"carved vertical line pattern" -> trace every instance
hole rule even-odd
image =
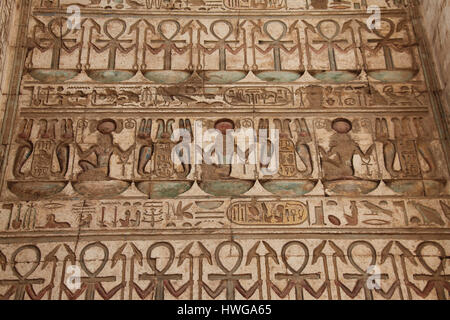
[[[424,78],[430,93],[431,107],[440,137],[447,165],[447,170],[450,171],[450,135],[448,121],[450,114],[447,114],[445,107],[443,105],[443,98],[439,90],[437,75],[435,69],[437,65],[433,60],[434,60],[433,56],[430,50],[432,47],[429,40],[426,36],[422,23],[420,20],[419,5],[419,1],[415,0],[411,4],[409,11],[411,18],[412,24],[417,40],[419,43],[419,54],[423,68],[425,77]]]
[[[9,32],[11,25],[11,19],[13,15],[13,11],[15,4],[15,0],[5,0],[1,3],[0,20],[0,83],[3,83],[4,75],[6,50],[7,50],[8,43],[10,32]]]
[[[27,50],[26,43],[29,17],[30,17],[32,0],[22,0],[16,5],[18,5],[16,9],[20,16],[17,33],[17,37],[15,49],[13,66],[10,70],[11,73],[9,90],[5,108],[5,112],[1,129],[1,143],[4,149],[3,159],[7,159],[11,144],[12,135],[14,127],[14,121],[16,116],[20,91],[20,87]],[[1,180],[1,186],[3,186],[3,179],[7,164],[4,160],[0,165],[2,167],[0,176]]]

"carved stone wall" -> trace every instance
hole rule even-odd
[[[11,31],[14,20],[15,0],[5,0],[0,3],[0,77],[0,121],[3,120],[4,109],[8,94],[8,73],[11,72],[12,61],[13,61],[12,57],[14,52],[14,35]],[[3,147],[0,155],[3,157]]]
[[[399,0],[193,1],[21,0],[18,4],[14,61],[7,78],[8,88],[1,137],[4,147],[0,191],[0,299],[434,299],[449,299],[450,206],[447,133],[439,114],[439,104],[430,87],[430,73],[412,3]],[[278,137],[247,134],[257,147],[256,152],[237,138],[210,153],[211,141],[225,141],[227,129],[279,132]],[[381,8],[380,27],[369,29],[367,8],[373,4]],[[67,8],[75,3],[82,10],[78,27],[68,21]],[[208,157],[234,156],[235,163],[210,162]],[[171,156],[174,152],[191,163],[179,163]],[[194,139],[204,142],[199,148],[191,143]],[[79,278],[74,277],[73,266],[79,269]]]
[[[13,15],[15,4],[15,0],[6,0],[1,2],[0,6],[0,41],[1,39],[0,48],[0,77],[2,85],[3,83],[3,78],[5,66],[7,58],[8,48],[10,44],[11,37],[10,33]],[[2,93],[3,91],[3,87],[4,86],[0,87]]]
[[[450,113],[450,76],[446,70],[448,70],[450,63],[450,59],[447,54],[450,49],[450,3],[448,0],[426,1],[427,0],[421,2],[420,10],[425,34],[430,45],[433,58],[437,66],[438,88],[444,99],[444,107],[445,105],[448,116]]]

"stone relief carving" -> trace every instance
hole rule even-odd
[[[447,253],[442,244],[434,241],[384,241],[378,244],[364,240],[342,240],[338,239],[324,240],[313,246],[309,241],[285,240],[280,242],[245,240],[239,242],[219,239],[205,245],[198,241],[192,241],[187,244],[159,242],[126,241],[122,246],[115,241],[84,242],[76,249],[69,244],[46,247],[33,245],[24,245],[13,248],[1,248],[3,277],[0,283],[7,288],[1,299],[25,299],[40,300],[46,298],[70,300],[83,299],[144,299],[161,300],[169,297],[183,299],[204,299],[219,298],[233,300],[238,298],[281,299],[291,298],[297,300],[327,298],[336,299],[356,298],[361,300],[418,298],[445,300],[448,283],[446,260],[442,259],[437,265],[431,264],[424,250],[433,249],[443,258]],[[65,283],[67,275],[65,270],[68,265],[74,265],[78,260],[82,270],[81,287],[76,290],[69,289]],[[369,290],[364,284],[371,275],[366,271],[368,266],[378,262],[386,273],[379,273],[384,280],[381,288]],[[237,258],[230,269],[224,264],[229,258],[220,254],[226,248],[236,252]],[[29,254],[32,264],[25,273],[17,268],[24,254]],[[367,252],[368,258],[362,262],[356,258],[358,249]],[[294,249],[302,252],[302,261],[292,260]],[[168,257],[159,269],[155,262],[164,254]],[[97,252],[99,257],[94,261],[85,259],[90,252]],[[176,273],[175,261],[182,272]],[[217,266],[218,274],[210,270]],[[415,265],[414,271],[407,269]],[[424,282],[425,287],[417,283]]]
[[[450,206],[446,151],[434,113],[435,102],[419,45],[420,37],[409,14],[411,2],[383,0],[177,1],[35,0],[21,2],[16,15],[19,27],[14,74],[8,75],[10,94],[6,98],[0,158],[4,164],[0,176],[0,299],[69,299],[230,299],[449,299],[448,265]],[[369,29],[366,23],[367,7],[377,4],[382,12],[381,29]],[[82,15],[79,29],[69,29],[65,12],[70,5],[79,5]],[[80,288],[74,289],[67,285],[69,265],[81,268]],[[6,38],[8,17],[11,2],[6,1],[0,13],[0,37]],[[381,288],[367,288],[372,265],[380,266]],[[0,65],[6,53],[1,47]]]

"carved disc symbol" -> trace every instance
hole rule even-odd
[[[37,268],[40,263],[41,257],[41,253],[38,247],[37,247],[33,245],[28,245],[21,247],[14,252],[11,258],[12,262],[12,269],[15,276],[22,281],[27,279]],[[18,270],[17,269],[17,263],[16,259],[19,253],[26,250],[30,250],[35,253],[35,258],[32,262],[31,268],[24,275]]]
[[[353,251],[357,246],[361,246],[365,247],[369,249],[371,254],[371,261],[368,267],[376,264],[376,253],[375,249],[369,242],[365,241],[356,241],[352,243],[351,243],[349,247],[348,248],[347,253],[350,263],[362,274],[366,274],[367,272],[366,273],[367,267],[366,270],[365,270],[358,265],[355,261],[353,255]]]
[[[89,244],[83,248],[80,254],[80,265],[83,270],[87,275],[91,278],[97,277],[104,268],[109,258],[109,253],[108,249],[105,245],[100,242],[97,242]],[[104,255],[102,262],[98,268],[94,271],[92,271],[87,267],[85,259],[86,252],[92,248],[99,248],[103,251]]]
[[[445,257],[446,255],[444,248],[439,244],[435,242],[431,241],[426,241],[419,244],[416,250],[417,255],[419,260],[424,267],[432,274],[439,274],[443,272],[445,267],[445,259],[441,259],[440,263],[436,269],[434,269],[425,261],[423,251],[426,247],[434,247],[439,251],[440,255],[440,257]]]
[[[112,40],[117,40],[125,33],[126,29],[126,24],[123,20],[119,19],[115,18],[117,19],[112,19],[107,21],[104,25],[104,31],[107,36]],[[110,29],[113,25],[114,24],[119,24],[121,28],[116,29],[112,28],[113,32],[111,33]]]
[[[384,36],[381,32],[381,30],[375,29],[373,30],[374,34],[375,34],[379,37],[386,40],[390,38],[393,34],[395,30],[395,26],[394,22],[388,19],[384,18],[382,18],[381,21],[387,23],[389,27],[388,28],[383,28],[383,31],[387,31]]]
[[[283,246],[281,253],[282,260],[285,265],[289,271],[293,274],[299,274],[303,271],[306,266],[309,259],[309,252],[307,246],[303,243],[299,241],[290,241]],[[299,247],[303,250],[304,254],[303,264],[296,270],[288,261],[288,259],[286,255],[288,249],[293,246],[295,247]]]
[[[272,20],[266,22],[263,27],[264,32],[274,41],[279,41],[283,38],[284,38],[287,32],[287,28],[286,24],[282,21],[278,20]],[[282,30],[277,37],[273,35],[273,30],[271,31],[269,31],[269,26],[271,25],[277,25],[281,26]]]
[[[217,20],[212,23],[210,27],[210,30],[213,36],[220,40],[226,40],[231,34],[233,30],[233,26],[232,25],[229,21],[223,20]],[[227,34],[226,32],[224,36],[219,36],[221,35],[217,33],[216,28],[219,24],[226,25],[227,29],[228,29]]]
[[[220,269],[226,273],[227,274],[234,274],[237,270],[241,264],[243,259],[243,250],[242,248],[237,242],[233,241],[226,241],[221,243],[217,246],[217,247],[215,251],[215,258],[216,262]],[[229,269],[225,267],[221,259],[221,257],[220,253],[225,246],[228,246],[233,247],[237,249],[238,253],[238,257],[233,268]]]
[[[157,242],[150,246],[147,252],[147,260],[149,265],[153,271],[157,274],[161,275],[166,273],[173,263],[173,262],[175,258],[175,251],[172,245],[166,242]],[[152,253],[157,247],[162,247],[166,248],[169,252],[169,258],[167,262],[167,263],[162,270],[157,269],[156,261],[157,259],[152,257]]]
[[[339,24],[335,21],[330,19],[326,19],[319,22],[317,26],[317,29],[320,35],[325,39],[329,41],[330,41],[336,38],[340,32],[340,28]],[[334,25],[334,32],[330,37],[326,36],[326,35],[323,29],[324,26],[322,25],[325,23],[332,23],[330,24]]]
[[[173,39],[180,31],[181,27],[179,22],[175,20],[165,20],[161,22],[160,22],[157,29],[161,37],[168,41],[173,40]],[[173,25],[175,26],[175,30],[171,35],[167,35],[167,30],[164,30],[164,26],[170,26],[168,25]]]
[[[67,26],[67,19],[65,18],[60,17],[54,19],[49,22],[48,27],[48,28],[50,35],[56,39],[61,39],[68,35],[69,34],[71,30],[69,28],[65,28],[63,32],[64,26]]]

